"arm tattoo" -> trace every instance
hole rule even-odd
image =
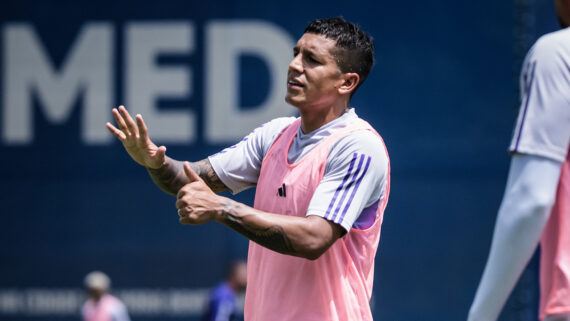
[[[178,161],[168,158],[165,163],[161,168],[155,169],[146,167],[148,172],[151,178],[156,185],[165,192],[172,195],[176,196],[179,189],[189,182],[187,178],[183,168],[183,162]]]
[[[244,221],[243,218],[238,215],[238,210],[241,206],[239,203],[229,200],[222,204],[223,206],[221,214],[223,219],[223,223],[252,241],[271,250],[284,254],[295,255],[296,252],[290,240],[281,226],[277,225],[273,225],[268,227],[257,227]]]
[[[196,172],[213,191],[217,193],[224,191],[229,189],[219,178],[215,172],[209,160],[207,158],[191,164],[192,169]]]
[[[159,169],[146,168],[154,183],[165,192],[175,196],[181,187],[190,182],[184,171],[183,165],[184,163],[167,157],[166,163]],[[190,163],[190,167],[197,173],[214,192],[219,192],[229,190],[218,177],[207,158],[202,160],[194,163]]]

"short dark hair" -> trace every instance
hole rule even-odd
[[[367,77],[374,64],[374,42],[372,37],[355,24],[347,21],[340,17],[335,17],[331,18],[317,19],[309,23],[304,32],[305,33],[311,33],[325,36],[325,37],[336,41],[336,49],[331,53],[335,58],[342,73],[346,73],[353,72],[358,74],[360,78],[359,82],[355,90],[351,94],[351,96]]]

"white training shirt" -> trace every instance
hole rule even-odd
[[[326,162],[324,175],[313,196],[306,215],[317,215],[325,218],[327,213],[336,208],[348,208],[344,216],[339,215],[333,220],[347,231],[352,227],[359,229],[363,229],[371,225],[376,215],[376,209],[386,188],[388,175],[388,156],[380,138],[368,130],[361,130],[352,133],[340,139],[332,146]],[[209,157],[212,167],[220,179],[234,194],[256,185],[259,175],[263,159],[279,134],[297,118],[285,117],[272,120],[260,126],[238,143],[216,154]],[[299,129],[288,154],[289,163],[294,163],[305,155],[324,138],[339,129],[344,127],[358,119],[354,109],[349,109],[345,114],[312,132],[305,134]],[[351,165],[356,153],[358,157],[370,158],[370,165],[366,168],[360,168],[363,173],[360,184],[353,184],[356,191],[352,199],[346,198],[342,204],[334,204],[334,197],[335,193],[343,192],[345,176],[352,170]]]
[[[520,77],[521,95],[521,106],[509,151],[540,156],[561,162],[565,161],[570,141],[570,27],[546,35],[540,38],[529,51],[524,62]]]
[[[537,247],[550,213],[550,206],[544,205],[554,203],[561,170],[561,164],[565,161],[570,142],[570,27],[541,37],[528,52],[523,65],[520,78],[521,92],[521,107],[509,150],[523,155],[513,155],[508,177],[507,185],[496,223],[490,254],[480,283],[469,313],[468,321],[479,321],[496,320],[523,270]]]

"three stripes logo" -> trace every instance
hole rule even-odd
[[[278,188],[278,196],[282,197],[286,197],[286,187],[284,183],[283,183],[281,187]]]
[[[363,154],[354,153],[347,172],[342,181],[337,188],[326,212],[324,217],[338,224],[342,222],[354,198],[363,178],[367,172],[371,161],[371,157]]]

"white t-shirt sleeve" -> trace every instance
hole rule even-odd
[[[324,175],[311,200],[308,208],[307,215],[316,215],[341,225],[348,232],[365,208],[371,207],[375,214],[378,203],[382,201],[387,184],[388,176],[388,156],[380,138],[370,131],[364,130],[354,132],[341,139],[332,147],[328,157]]]
[[[218,153],[213,155],[208,158],[214,170],[221,181],[235,194],[249,188],[256,186],[262,162],[269,149],[274,141],[284,128],[292,123],[297,118],[293,117],[284,117],[274,119],[262,125],[254,130],[238,143],[225,149]]]
[[[523,270],[537,247],[545,225],[549,217],[550,209],[555,197],[561,169],[561,163],[556,161],[538,156],[526,155],[515,155],[512,159],[506,188],[497,219],[489,256],[482,277],[469,313],[468,321],[477,321],[496,320]]]
[[[561,162],[565,160],[570,140],[570,30],[563,30],[540,38],[526,56],[520,76],[521,94],[521,107],[509,149],[510,152],[541,156]]]

